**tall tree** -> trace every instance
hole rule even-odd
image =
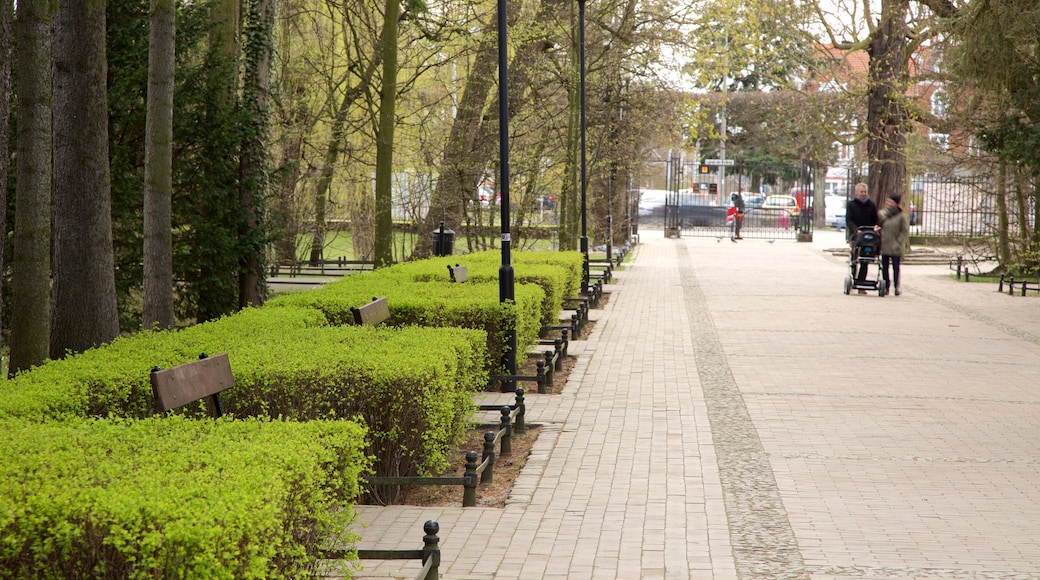
[[[241,218],[240,231],[241,257],[239,276],[239,307],[262,305],[266,297],[264,250],[267,241],[264,224],[270,181],[270,162],[268,148],[270,125],[270,77],[275,11],[275,0],[249,0],[246,42],[244,51],[245,71],[242,105],[246,115],[245,138],[240,159],[241,181],[240,188]]]
[[[175,0],[151,0],[149,47],[149,62],[145,154],[144,212],[144,270],[142,323],[144,328],[173,328],[174,319],[171,213],[173,108],[175,64]]]
[[[908,78],[906,53],[908,33],[907,18],[908,2],[904,0],[882,0],[881,19],[871,35],[868,51],[869,58],[867,108],[867,127],[868,135],[867,150],[869,162],[868,189],[876,203],[884,197],[893,194],[902,195],[907,188],[906,151],[908,124],[906,97]]]
[[[53,315],[51,326],[51,357],[58,358],[69,352],[79,352],[110,341],[120,333],[116,300],[112,235],[106,82],[105,1],[60,0],[54,23],[54,238]]]
[[[397,124],[396,113],[398,58],[398,21],[400,17],[400,0],[385,0],[382,54],[382,81],[380,91],[380,101],[379,118],[376,139],[375,204],[375,235],[374,258],[377,266],[386,266],[393,262],[392,199],[394,133]]]
[[[10,150],[10,133],[11,61],[13,40],[12,17],[14,7],[12,3],[6,0],[0,0],[0,232],[7,232],[7,211]],[[4,272],[4,252],[0,250],[0,272]],[[0,292],[2,292],[2,276],[0,276]],[[2,320],[2,307],[0,307],[0,320]]]
[[[12,297],[12,326],[9,370],[13,374],[43,362],[48,357],[50,340],[51,210],[52,169],[51,160],[52,127],[51,42],[50,30],[52,14],[49,0],[23,0],[18,3],[16,29],[17,55],[15,79],[18,112],[17,135],[17,169],[15,232],[11,285]]]

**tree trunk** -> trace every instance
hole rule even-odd
[[[412,255],[419,258],[428,256],[432,249],[432,233],[443,219],[447,228],[459,230],[466,220],[467,206],[475,199],[481,179],[497,155],[497,132],[498,119],[497,94],[492,96],[497,66],[497,35],[485,34],[475,53],[473,68],[468,76],[451,131],[443,149],[439,176],[427,214],[419,225],[418,236]],[[530,90],[530,70],[537,58],[547,47],[545,38],[535,37],[516,50],[515,56],[508,69],[511,92],[509,105],[510,115],[514,116],[528,105],[534,91]],[[541,0],[535,22],[547,22],[555,18],[550,13],[559,7],[561,0]],[[520,9],[518,2],[510,2],[508,16],[509,26],[516,22]],[[478,223],[480,210],[477,205]]]
[[[382,81],[377,140],[375,199],[375,240],[374,257],[377,267],[390,265],[393,261],[392,198],[393,157],[394,133],[396,126],[396,110],[398,57],[397,53],[398,31],[398,21],[400,13],[400,0],[386,0],[385,4],[382,55]]]
[[[233,63],[238,60],[239,45],[240,7],[240,0],[215,0],[211,9],[212,27],[210,31],[210,41],[223,62]],[[227,97],[229,103],[232,96],[234,87],[231,86]]]
[[[579,250],[580,218],[580,190],[581,170],[580,159],[581,151],[580,132],[581,128],[580,93],[580,74],[581,70],[578,14],[575,2],[571,2],[571,40],[570,81],[568,85],[568,103],[567,152],[565,166],[565,176],[560,198],[559,249],[566,251]]]
[[[446,227],[458,231],[464,220],[467,204],[474,199],[486,166],[493,153],[493,145],[484,116],[491,90],[494,85],[494,72],[497,68],[497,36],[485,33],[476,50],[472,67],[461,96],[449,136],[445,143],[441,158],[439,175],[425,220],[420,222],[413,257],[419,258],[428,257],[432,249],[432,234],[441,220],[445,221]]]
[[[12,20],[13,4],[6,0],[0,0],[0,231],[6,235],[7,229],[7,211],[10,150],[10,130],[11,71],[13,38]],[[0,273],[4,272],[4,252],[0,248]],[[0,294],[2,294],[2,288],[3,276],[0,276]],[[0,321],[3,313],[2,301],[0,301]]]
[[[149,69],[145,147],[143,286],[142,326],[146,329],[156,328],[167,329],[174,327],[174,314],[171,215],[173,103],[175,64],[175,0],[151,0],[149,51]]]
[[[1005,266],[1011,263],[1011,250],[1009,232],[1009,221],[1007,201],[1008,184],[1007,175],[1008,164],[1004,159],[998,162],[995,189],[995,201],[998,222],[997,229],[997,250],[998,264]]]
[[[51,208],[52,168],[51,161],[52,127],[51,40],[50,32],[51,14],[48,0],[28,0],[20,3],[17,10],[17,60],[16,85],[18,116],[17,149],[17,175],[15,233],[12,275],[12,316],[10,374],[41,363],[49,357],[50,340]]]
[[[323,259],[324,241],[326,229],[326,204],[342,146],[345,140],[344,126],[351,110],[351,106],[364,87],[366,89],[372,74],[367,74],[361,86],[344,94],[333,120],[330,139],[327,146],[314,196],[315,210],[310,259],[311,265],[316,265]]]
[[[1030,194],[1029,189],[1030,185],[1028,176],[1026,174],[1027,170],[1020,166],[1015,166],[1014,178],[1016,209],[1018,217],[1017,222],[1019,231],[1018,236],[1023,247],[1028,247],[1031,237],[1029,221],[1026,216],[1029,215],[1028,211],[1029,202],[1028,197]]]
[[[907,30],[906,20],[908,0],[882,0],[881,20],[870,41],[868,49],[869,59],[868,88],[868,111],[867,115],[868,135],[867,150],[869,162],[868,191],[879,208],[884,198],[893,194],[902,195],[906,192],[906,142],[907,120],[906,92],[907,82],[906,58]]]
[[[11,375],[39,364],[48,358],[50,341],[51,210],[52,170],[51,160],[52,136],[51,38],[50,34],[51,14],[48,0],[22,0],[17,9],[17,70],[15,78],[18,115],[17,130],[15,235],[11,283],[12,301],[12,320],[9,369]]]
[[[250,0],[249,5],[249,30],[246,35],[243,107],[248,113],[248,125],[240,163],[240,197],[242,217],[240,228],[240,242],[241,248],[239,279],[239,308],[262,305],[266,297],[266,281],[264,260],[265,240],[262,223],[270,186],[268,141],[270,129],[270,71],[275,9],[274,0]]]
[[[51,357],[57,358],[109,342],[119,334],[119,326],[115,287],[108,146],[105,33],[105,1],[61,0],[54,23],[54,248],[53,313],[51,328]]]

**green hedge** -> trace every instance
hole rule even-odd
[[[285,307],[315,308],[323,312],[332,325],[353,324],[352,306],[361,306],[375,297],[386,297],[390,311],[390,319],[385,323],[392,326],[409,325],[468,328],[485,331],[487,338],[487,372],[500,372],[500,361],[506,348],[505,333],[516,319],[517,343],[522,348],[537,341],[541,325],[541,309],[546,297],[541,287],[531,284],[517,284],[515,290],[515,304],[500,303],[498,284],[430,282],[417,282],[410,280],[406,272],[390,270],[348,277],[317,290],[279,296],[268,303],[268,308]]]
[[[176,332],[146,332],[61,360],[51,361],[0,385],[0,417],[16,416],[38,421],[71,417],[147,417],[155,412],[148,371],[154,366],[170,367],[197,359],[199,353],[228,353],[237,386],[221,394],[227,410],[237,416],[266,416],[302,420],[363,416],[370,428],[371,448],[379,475],[400,472],[407,475],[444,467],[446,450],[464,431],[473,409],[472,394],[486,386],[486,338],[483,332],[462,329],[426,328],[319,327],[306,324],[324,324],[324,317],[315,311],[280,308],[247,309],[238,314]]]
[[[541,307],[540,322],[545,325],[556,325],[563,306],[563,297],[578,296],[582,271],[582,255],[578,253],[540,252],[522,252],[514,254],[513,262],[514,278],[517,285],[536,284],[546,293]],[[469,283],[485,283],[497,285],[500,277],[501,254],[489,251],[459,256],[438,257],[400,264],[393,267],[397,272],[406,274],[414,280],[426,282],[432,281],[449,282],[448,265],[466,265]],[[578,258],[576,271],[574,271],[574,257]]]
[[[37,420],[92,416],[145,417],[153,414],[155,409],[148,373],[153,366],[170,367],[195,359],[202,352],[216,353],[225,352],[234,345],[261,345],[285,332],[322,326],[328,323],[317,309],[247,309],[222,319],[174,332],[143,332],[129,338],[118,338],[110,344],[59,360],[52,360],[0,384],[0,418],[13,416]],[[237,366],[235,356],[231,356],[233,367]],[[213,333],[221,334],[221,338],[214,340]]]
[[[358,495],[357,476],[367,463],[362,451],[364,428],[350,421],[295,423],[259,420],[192,420],[170,416],[137,421],[95,420],[37,423],[11,418],[0,423],[0,578],[295,578],[316,573],[318,550],[324,541],[341,533],[354,515],[350,505]]]

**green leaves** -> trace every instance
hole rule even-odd
[[[353,517],[352,511],[338,508],[358,497],[357,479],[368,463],[363,453],[365,428],[349,421],[296,423],[261,420],[192,421],[176,416],[135,421],[77,420],[39,424],[16,419],[4,420],[0,437],[0,577],[251,578],[294,578],[305,574],[317,564],[318,539],[340,533]]]
[[[120,577],[291,578],[314,573],[319,544],[342,531],[351,518],[361,471],[410,476],[445,468],[449,446],[464,433],[473,412],[473,393],[486,385],[488,373],[500,364],[506,330],[516,327],[520,345],[533,343],[544,317],[558,314],[562,297],[575,293],[583,261],[580,253],[517,253],[515,266],[517,283],[514,302],[499,302],[496,253],[466,255],[470,281],[450,284],[445,262],[415,262],[343,280],[318,291],[286,296],[263,308],[254,308],[179,331],[146,332],[21,373],[0,387],[0,577]],[[201,352],[229,354],[237,386],[221,394],[232,420],[190,419],[203,414],[199,405],[156,418],[148,371],[154,366],[169,367],[196,359]],[[391,304],[391,325],[368,327],[348,326],[349,307],[385,294]]]
[[[406,9],[410,12],[424,13],[428,12],[428,8],[424,0],[405,0],[405,5]]]

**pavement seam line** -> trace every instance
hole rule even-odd
[[[766,453],[734,378],[699,284],[686,245],[680,243],[677,247],[681,283],[691,328],[697,371],[703,391],[717,459],[735,565],[740,578],[759,578],[810,579]]]

